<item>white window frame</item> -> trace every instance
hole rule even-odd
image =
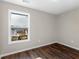
[[[17,43],[27,42],[30,41],[30,14],[28,13],[23,12],[19,11],[13,10],[8,9],[8,44],[12,44]],[[10,36],[11,28],[10,22],[11,18],[11,14],[12,12],[15,13],[23,14],[28,16],[28,39],[24,40],[12,41],[11,40],[11,34]]]

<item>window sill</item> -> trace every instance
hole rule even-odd
[[[9,41],[8,44],[10,44],[21,43],[30,41],[28,38],[27,40],[23,40],[13,41]]]

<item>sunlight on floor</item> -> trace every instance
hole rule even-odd
[[[43,59],[41,57],[37,57],[39,58],[35,58],[38,59]]]

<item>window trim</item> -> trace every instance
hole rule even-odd
[[[8,9],[8,44],[20,43],[25,42],[26,42],[30,41],[30,14],[28,13],[23,12],[14,10]],[[27,15],[28,17],[28,39],[26,40],[21,40],[15,41],[11,41],[11,34],[10,36],[11,28],[10,22],[11,18],[11,13],[16,13],[24,15]]]

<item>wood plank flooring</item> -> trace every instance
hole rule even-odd
[[[2,59],[79,59],[79,51],[68,47],[57,43],[49,45],[42,47],[38,48],[27,51],[22,52],[15,54],[3,57]]]

